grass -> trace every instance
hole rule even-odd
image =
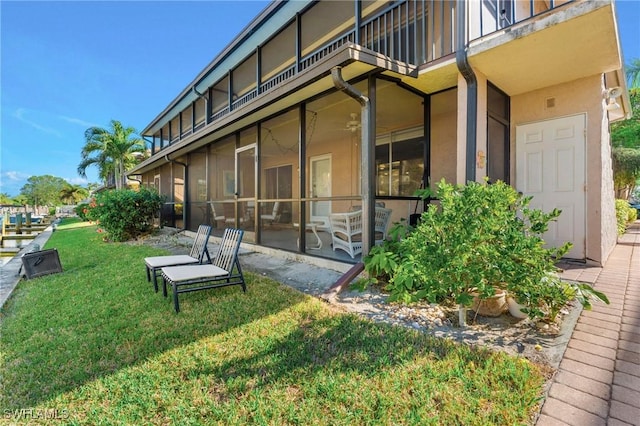
[[[94,226],[68,222],[57,228],[46,247],[58,249],[64,272],[21,282],[0,313],[0,409],[5,417],[18,415],[16,410],[33,409],[35,413],[55,413],[71,424],[261,424],[368,425],[377,424],[464,425],[529,424],[538,409],[545,378],[540,368],[526,360],[433,338],[412,330],[371,322],[341,311],[269,279],[245,272],[249,288],[245,295],[238,286],[182,295],[180,314],[175,314],[170,299],[156,293],[146,280],[142,258],[165,252],[145,245],[104,243]]]

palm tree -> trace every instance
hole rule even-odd
[[[626,67],[627,81],[630,88],[640,88],[640,59],[634,58]]]
[[[88,190],[78,185],[74,185],[67,182],[60,191],[60,199],[64,202],[69,205],[75,204],[81,200],[87,197],[89,193]]]
[[[96,165],[99,170],[99,176],[105,183],[110,174],[114,175],[117,190],[122,188],[126,170],[137,163],[146,153],[146,145],[144,140],[135,136],[137,132],[133,127],[124,127],[118,120],[111,120],[109,130],[98,127],[91,127],[85,131],[85,145],[82,149],[81,154],[82,160],[77,170],[81,177],[86,177],[86,168],[91,165]]]

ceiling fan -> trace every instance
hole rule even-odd
[[[345,130],[348,130],[354,133],[361,127],[361,121],[357,119],[359,114],[355,113],[350,113],[351,118],[346,124]]]

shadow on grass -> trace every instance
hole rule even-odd
[[[0,336],[2,357],[0,406],[6,409],[18,409],[59,402],[72,410],[98,414],[106,422],[132,424],[133,419],[145,419],[149,422],[178,423],[186,417],[196,423],[212,423],[202,412],[222,422],[237,424],[257,422],[255,413],[262,413],[274,425],[285,412],[299,415],[302,423],[346,424],[342,410],[356,416],[366,411],[372,423],[403,410],[394,420],[399,420],[411,410],[419,411],[423,419],[447,407],[446,424],[472,424],[480,415],[488,425],[498,414],[482,405],[484,401],[515,408],[514,413],[492,424],[520,424],[539,396],[540,386],[528,380],[524,365],[501,354],[458,346],[448,340],[432,338],[414,331],[372,323],[352,315],[335,315],[322,303],[266,278],[246,273],[248,291],[245,295],[238,286],[186,294],[181,299],[181,314],[174,314],[171,298],[163,298],[146,279],[143,258],[163,253],[152,247],[103,243],[94,228],[80,228],[59,234],[50,240],[66,261],[66,272],[20,283],[18,290],[3,309]],[[340,408],[324,419],[326,406]],[[305,417],[312,407],[320,418]],[[171,396],[157,403],[158,394]],[[396,424],[393,420],[376,424]]]
[[[292,412],[304,418],[301,412],[320,413],[320,418],[304,420],[310,424],[522,424],[536,406],[540,387],[527,373],[532,367],[522,360],[486,350],[458,345],[446,339],[433,338],[415,331],[367,321],[353,315],[338,315],[301,323],[299,327],[264,345],[264,349],[247,356],[239,356],[224,362],[189,363],[190,368],[181,372],[181,376],[190,378],[193,382],[210,384],[209,392],[219,399],[222,406],[234,407],[238,404],[253,408],[247,412],[237,409],[239,423],[271,423]],[[497,406],[490,409],[483,405],[486,400]]]
[[[20,282],[13,294],[1,311],[0,339],[3,364],[0,368],[1,386],[0,407],[15,409],[30,407],[96,379],[141,362],[164,352],[228,330],[278,312],[305,299],[304,295],[288,290],[276,283],[246,273],[248,290],[245,295],[238,286],[186,294],[181,297],[181,314],[175,314],[171,300],[153,291],[153,285],[147,282],[143,257],[166,253],[150,247],[103,243],[94,227],[66,228],[55,233],[47,245],[58,249],[63,267],[62,273]]]

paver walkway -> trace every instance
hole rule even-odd
[[[536,426],[561,425],[587,426],[592,425],[640,425],[640,220],[636,222],[620,239],[603,268],[576,268],[566,270],[564,276],[569,279],[590,282],[595,282],[594,287],[607,295],[611,304],[594,303],[592,310],[581,313],[561,362],[551,385]]]

